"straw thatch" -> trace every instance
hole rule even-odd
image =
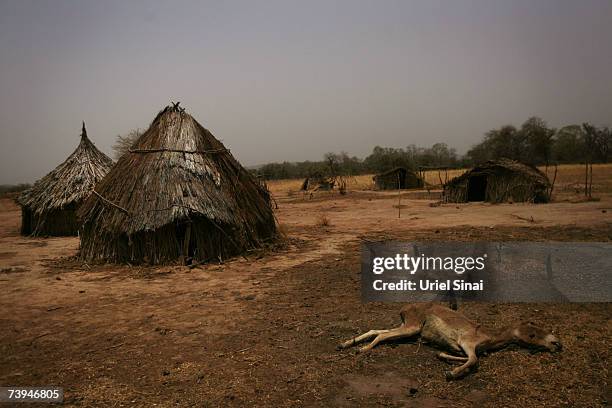
[[[276,227],[269,194],[212,134],[176,104],[164,109],[157,115],[148,129],[121,158],[82,207],[79,214],[83,221],[80,256],[84,259],[96,261],[142,263],[205,262],[211,260],[221,260],[257,247],[276,236]]]
[[[18,201],[22,208],[22,234],[38,236],[62,236],[77,235],[79,227],[76,214],[77,208],[91,193],[96,183],[100,181],[108,172],[112,166],[112,160],[94,146],[87,136],[84,122],[83,124],[80,143],[74,152],[61,164],[51,172],[35,183],[33,187],[23,192]]]
[[[423,179],[413,172],[401,167],[398,167],[374,176],[373,179],[376,189],[381,190],[392,190],[414,188],[422,188],[424,185]]]
[[[519,162],[507,159],[488,161],[475,167],[462,175],[453,179],[444,186],[444,202],[453,202],[486,201],[495,203],[506,202],[532,202],[537,203],[549,201],[550,183],[546,175],[536,168]]]
[[[336,183],[336,179],[332,177],[327,177],[319,173],[316,173],[312,175],[305,178],[302,184],[301,189],[302,191],[321,190],[332,190]]]

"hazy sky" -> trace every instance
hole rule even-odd
[[[489,129],[508,123],[519,125],[531,115],[541,116],[553,126],[590,121],[596,124],[612,124],[612,1],[509,1],[332,1],[261,1],[227,2],[0,0],[0,183],[31,182],[47,173],[66,158],[77,145],[81,119],[86,121],[90,136],[99,148],[110,155],[115,136],[135,128],[146,128],[160,108],[177,100],[232,151],[245,166],[274,161],[319,160],[326,151],[344,151],[363,157],[376,145],[402,147],[412,144],[427,146],[442,140],[463,153]]]

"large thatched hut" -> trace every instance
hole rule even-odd
[[[414,188],[422,188],[424,185],[423,179],[413,172],[403,167],[398,167],[374,176],[373,179],[376,189],[381,190],[392,190]]]
[[[510,201],[515,202],[532,202],[537,203],[549,201],[550,182],[544,173],[532,166],[508,159],[502,159],[488,161],[477,166],[462,175],[451,180],[444,187],[444,202],[459,202],[482,201],[497,203]]]
[[[80,257],[87,260],[113,262],[148,263],[202,262],[222,260],[260,246],[276,236],[275,220],[270,204],[270,195],[249,171],[243,168],[224,145],[182,108],[175,104],[164,108],[154,119],[150,126],[98,185],[93,194],[80,209],[79,214],[83,221]]]
[[[17,200],[22,209],[22,224],[21,231],[23,235],[46,236],[64,236],[77,235],[79,227],[76,212],[77,208],[91,193],[94,187],[108,172],[112,166],[112,160],[94,146],[88,137],[83,123],[80,143],[76,149],[65,161],[23,193]]]

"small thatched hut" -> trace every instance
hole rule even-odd
[[[455,202],[484,201],[496,203],[511,201],[516,202],[532,202],[537,203],[549,201],[550,183],[546,175],[536,168],[513,160],[505,159],[488,161],[475,167],[471,170],[449,181],[444,187],[444,202]]]
[[[317,173],[307,177],[306,177],[302,184],[301,191],[318,190],[332,190],[336,184],[336,180],[331,177],[326,177],[319,173]]]
[[[35,183],[33,187],[23,192],[18,201],[22,209],[22,222],[21,233],[25,235],[44,236],[64,236],[77,235],[79,227],[76,212],[77,208],[91,193],[94,187],[108,172],[113,164],[112,160],[94,146],[87,136],[84,122],[83,124],[80,143],[74,152],[61,164],[51,172]]]
[[[423,179],[413,172],[401,167],[398,167],[374,176],[373,179],[376,189],[381,190],[392,190],[412,188],[422,188],[424,185]]]
[[[83,221],[80,258],[93,261],[143,263],[205,262],[211,260],[222,260],[257,247],[276,236],[276,227],[269,194],[253,175],[241,166],[220,141],[175,103],[163,109],[154,119],[147,131],[142,134],[127,153],[121,157],[111,171],[96,187],[94,193],[81,207],[79,214]]]

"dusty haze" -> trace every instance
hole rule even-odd
[[[370,1],[344,1],[181,2],[63,1],[41,2],[0,0],[0,184],[34,181],[62,162],[77,145],[81,119],[85,120],[94,143],[109,155],[116,135],[137,128],[146,128],[160,108],[177,99],[206,127],[225,143],[245,166],[273,161],[319,159],[326,151],[345,151],[360,156],[368,154],[374,145],[403,147],[409,144],[428,145],[442,140],[463,153],[489,129],[508,123],[519,124],[531,115],[541,116],[553,126],[589,121],[599,125],[612,123],[612,1]]]

